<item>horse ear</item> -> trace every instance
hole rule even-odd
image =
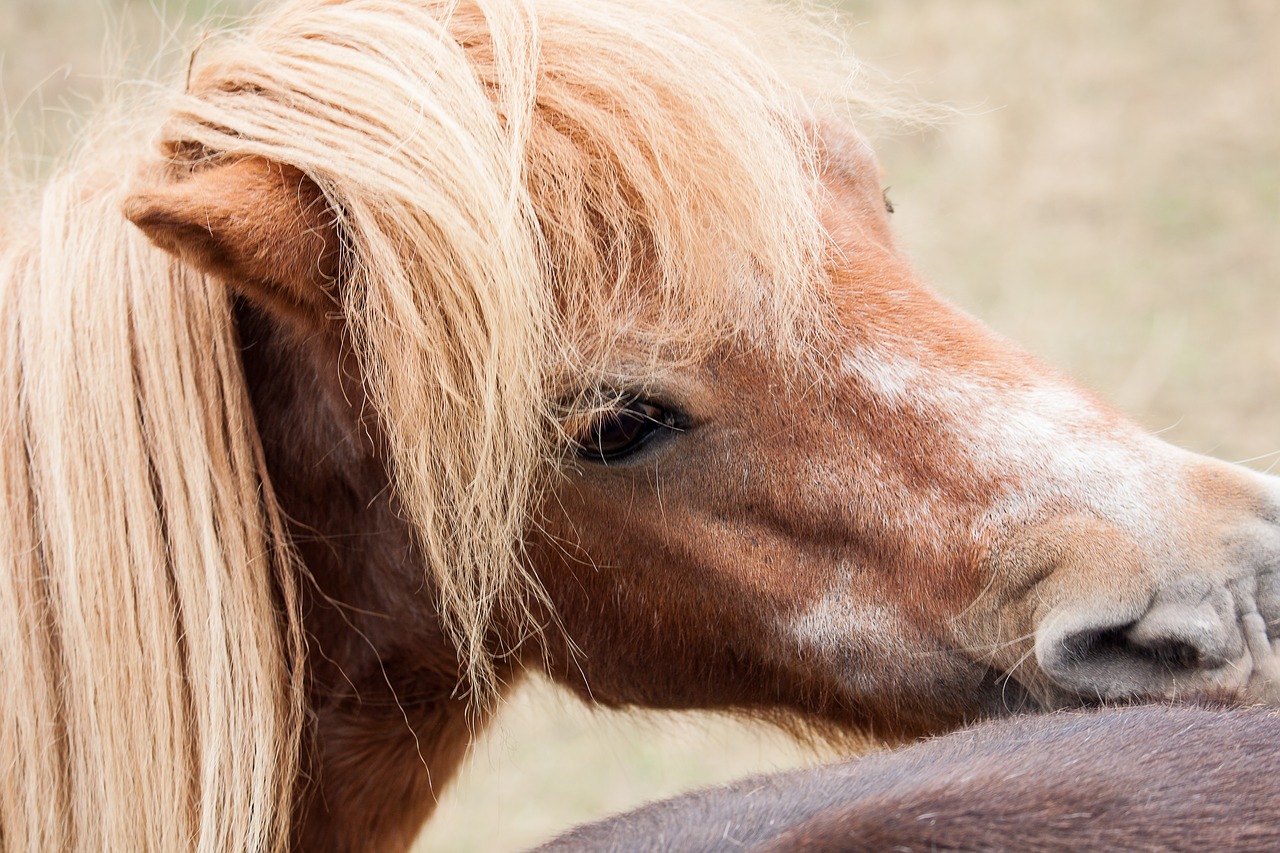
[[[243,296],[284,319],[315,328],[332,309],[339,272],[340,243],[333,211],[319,187],[297,168],[253,157],[199,169],[160,185],[135,190],[124,203],[124,213],[152,242],[204,271],[222,278]]]
[[[893,211],[881,182],[882,171],[870,142],[862,133],[841,120],[829,118],[818,122],[811,128],[818,146],[823,180],[828,192],[828,210],[824,220],[837,243],[843,245],[855,245],[869,241],[888,249],[894,244],[887,214]]]

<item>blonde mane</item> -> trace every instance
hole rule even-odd
[[[5,850],[151,849],[268,850],[284,846],[299,743],[301,647],[293,599],[295,573],[267,481],[240,370],[225,290],[170,259],[121,218],[118,179],[78,169],[55,179],[45,191],[34,227],[10,235],[0,262],[4,324],[3,380],[10,405],[0,446],[4,518],[0,543],[0,643],[5,660],[0,702],[0,823]]]
[[[849,94],[853,65],[814,19],[742,4],[596,0],[301,0],[201,50],[189,87],[167,103],[159,159],[143,150],[86,152],[90,165],[52,183],[33,228],[9,234],[0,273],[6,327],[4,379],[13,410],[4,425],[5,574],[0,580],[0,644],[6,655],[0,754],[8,777],[0,792],[0,829],[6,849],[273,849],[284,845],[301,728],[301,647],[288,546],[261,460],[223,289],[151,247],[121,216],[121,162],[143,180],[253,155],[301,168],[330,200],[345,247],[341,311],[388,443],[397,498],[416,531],[469,687],[482,699],[494,690],[493,618],[550,612],[519,544],[554,458],[563,452],[564,405],[596,405],[594,385],[655,359],[685,358],[735,334],[768,345],[801,346],[813,329],[826,239],[818,222],[817,152],[810,125],[816,90]]]

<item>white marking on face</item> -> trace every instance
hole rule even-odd
[[[991,515],[1006,526],[1030,515],[1050,500],[1098,513],[1135,534],[1153,540],[1158,538],[1161,521],[1156,518],[1159,501],[1167,503],[1184,491],[1179,481],[1184,467],[1177,459],[1184,453],[1097,409],[1088,397],[1062,380],[1049,375],[1029,377],[1033,384],[1012,387],[998,384],[976,373],[960,373],[931,366],[904,347],[901,352],[869,346],[844,354],[841,365],[847,376],[855,377],[886,409],[911,409],[923,422],[936,425],[938,436],[921,436],[922,442],[939,439],[934,452],[955,454],[953,466],[967,470],[980,479],[1008,483]],[[927,496],[904,496],[904,506]]]
[[[873,388],[876,394],[887,403],[894,406],[905,405],[916,387],[922,383],[923,373],[917,364],[902,358],[886,358],[870,349],[860,349],[842,356],[841,366],[846,375],[856,375]]]
[[[1280,694],[1270,654],[1280,643],[1280,595],[1278,535],[1264,526],[1280,524],[1280,484],[1273,478],[1229,469],[1165,443],[1107,409],[1065,379],[1025,361],[963,363],[925,341],[885,337],[864,329],[860,346],[842,354],[840,369],[857,388],[856,405],[867,408],[858,422],[870,435],[845,430],[848,459],[815,472],[814,489],[842,497],[853,536],[879,537],[901,565],[866,566],[871,589],[841,589],[854,578],[838,580],[790,631],[818,649],[817,659],[857,683],[856,651],[841,656],[831,635],[842,630],[863,654],[895,642],[884,633],[893,613],[864,600],[882,595],[873,573],[923,567],[918,590],[927,590],[942,572],[971,554],[995,573],[965,611],[982,602],[981,614],[1000,612],[1012,623],[955,628],[974,633],[966,648],[989,646],[1003,668],[1043,659],[1042,614],[1107,622],[1106,607],[1115,600],[1117,618],[1177,638],[1192,636],[1227,648],[1232,640],[1231,620],[1256,612],[1251,656],[1188,678],[1212,686],[1251,679],[1268,702]],[[1019,545],[1036,542],[1037,530],[1070,538],[1051,541],[1053,563],[1031,568],[1063,575],[1044,587],[1030,574],[1024,592],[995,584],[1005,570],[1026,571]],[[1215,604],[1192,620],[1176,607],[1200,588],[1217,590]],[[1015,649],[1034,632],[1037,637],[1034,660]],[[1012,644],[983,634],[1007,627],[1019,637]],[[1023,601],[998,601],[1009,594],[1027,595]],[[1150,616],[1161,603],[1172,616]],[[1177,632],[1158,621],[1177,617]],[[1053,527],[1063,517],[1080,526]]]
[[[798,648],[802,658],[818,660],[825,669],[837,673],[858,692],[875,692],[883,682],[883,671],[869,664],[903,659],[912,653],[906,639],[912,635],[911,627],[893,610],[894,603],[885,601],[869,601],[856,596],[852,578],[847,577],[835,589],[783,626],[784,641]]]

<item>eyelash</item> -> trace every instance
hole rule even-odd
[[[575,440],[576,453],[583,459],[603,463],[625,459],[664,434],[682,430],[685,420],[677,411],[650,400],[635,398],[616,408],[593,417]]]

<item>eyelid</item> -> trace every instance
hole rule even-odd
[[[566,433],[572,435],[580,432],[579,428],[608,413],[622,411],[637,403],[650,405],[674,414],[680,422],[674,426],[686,430],[692,423],[692,419],[681,406],[671,402],[665,397],[641,390],[602,388],[563,396],[558,406],[560,423]]]
[[[564,421],[564,431],[579,457],[585,460],[603,464],[626,461],[633,455],[641,453],[655,440],[660,441],[665,433],[685,432],[689,425],[689,418],[677,408],[643,395],[629,396],[613,395],[616,405],[574,414]],[[618,423],[610,424],[610,419],[625,419],[631,427],[621,426],[627,431],[634,430],[634,440],[622,443],[612,450],[601,443]],[[620,438],[615,432],[611,437]],[[628,437],[625,431],[620,437]]]

